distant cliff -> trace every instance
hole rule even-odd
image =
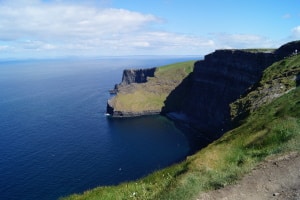
[[[113,93],[116,93],[120,88],[121,87],[129,85],[133,83],[143,83],[147,82],[147,78],[150,77],[154,77],[154,76],[156,69],[157,68],[148,68],[146,69],[125,69],[123,72],[122,79],[121,83],[115,85],[115,86],[114,90],[110,91]]]
[[[183,120],[189,123],[194,127],[204,132],[221,134],[231,127],[231,109],[230,104],[236,101],[241,97],[249,93],[254,86],[261,80],[264,70],[275,62],[296,54],[300,48],[300,42],[298,41],[286,44],[276,50],[255,49],[233,50],[218,50],[205,56],[204,60],[198,61],[194,64],[194,69],[191,74],[183,76],[179,84],[176,83],[174,89],[170,90],[163,103],[159,104],[163,113],[178,119]],[[156,84],[165,78],[161,75],[160,79],[151,80],[151,84],[142,83],[144,88],[152,85],[154,92],[160,94],[160,89],[165,84]],[[141,104],[145,105],[149,102],[146,97]],[[134,87],[131,88],[128,93],[136,93]],[[122,104],[125,100],[119,100],[118,102],[114,102],[114,104]],[[152,111],[145,106],[141,109]],[[131,98],[138,98],[134,94]],[[140,109],[137,113],[141,113]],[[171,76],[166,74],[164,76]],[[124,81],[126,83],[131,81]]]
[[[115,85],[114,89],[109,92],[117,94],[120,93],[130,93],[130,92],[135,90],[134,84],[137,84],[146,83],[148,77],[154,77],[155,72],[157,68],[149,68],[145,69],[125,69],[123,72],[122,79],[121,83]],[[160,112],[161,111],[153,110],[144,110],[140,112],[132,112],[125,109],[119,110],[116,109],[117,105],[116,104],[115,98],[113,98],[107,101],[107,113],[114,117],[132,117],[144,115],[159,114]]]
[[[181,84],[183,79],[190,74],[192,70],[194,65],[194,61],[187,62],[179,63],[156,68],[133,70],[124,70],[121,84],[116,84],[114,92],[117,94],[112,99],[108,100],[107,105],[107,113],[114,117],[131,117],[145,115],[149,115],[160,114],[164,106],[164,102],[169,94],[179,85]]]

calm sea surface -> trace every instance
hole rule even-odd
[[[131,119],[110,119],[105,116],[106,102],[110,97],[108,90],[121,81],[122,72],[123,68],[135,68],[154,67],[185,60],[191,60],[192,58],[162,58],[158,59],[117,59],[46,61],[0,62],[0,199],[7,200],[51,200],[74,193],[79,193],[96,186],[117,184],[122,182],[139,178],[159,169],[184,159],[190,149],[187,137],[175,127],[173,122],[161,116],[144,117]]]

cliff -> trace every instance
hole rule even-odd
[[[273,63],[279,57],[275,54],[271,53],[254,53],[241,50],[218,50],[213,53],[206,56],[204,60],[195,63],[194,71],[192,76],[190,92],[181,111],[187,115],[193,126],[205,132],[221,133],[228,129],[231,121],[229,104],[237,99],[248,90],[247,89],[260,80],[263,70]]]
[[[263,73],[262,79],[256,84],[244,95],[240,98],[230,104],[231,110],[231,117],[233,121],[238,121],[263,106],[271,102],[275,99],[289,92],[299,86],[300,76],[300,54],[294,55],[287,57],[284,59],[276,62],[266,69]]]
[[[149,115],[160,114],[164,106],[164,102],[169,94],[179,85],[180,85],[183,79],[190,74],[193,68],[194,61],[187,62],[179,63],[156,68],[147,69],[139,70],[124,70],[122,79],[122,83],[115,85],[116,96],[115,96],[107,102],[107,112],[110,116],[115,117],[132,117],[144,115]]]
[[[163,81],[173,72],[167,72],[158,79],[156,75],[147,82],[140,84],[132,83],[126,86],[131,86],[123,90],[125,98],[114,99],[108,102],[108,113],[122,116],[122,114],[135,113],[142,114],[143,112],[156,114],[161,112],[176,119],[182,120],[189,123],[195,128],[201,130],[201,132],[214,133],[217,137],[232,127],[232,114],[230,104],[234,102],[251,91],[255,85],[259,83],[263,75],[264,70],[274,63],[297,53],[297,49],[300,49],[300,42],[296,41],[284,45],[276,50],[256,49],[232,50],[218,50],[205,56],[204,60],[195,62],[193,72],[189,74],[182,75],[173,86],[166,90],[162,89],[169,81]],[[150,98],[152,93],[133,95],[138,92],[141,88],[159,94],[161,89],[165,92],[159,103],[155,107],[147,106],[149,102],[154,100]],[[140,103],[144,105],[138,109],[130,109],[126,106],[116,111],[117,104],[122,104],[130,99],[132,101],[138,98],[144,99]],[[243,113],[246,108],[240,101],[240,105],[234,107],[239,107],[234,115],[238,116]],[[288,91],[289,87],[285,87],[280,93]],[[268,90],[270,95],[275,90]],[[274,99],[281,95],[273,95]],[[134,94],[129,97],[128,94]]]
[[[148,77],[154,77],[154,76],[156,69],[157,68],[150,68],[146,69],[126,69],[124,70],[122,75],[122,79],[121,83],[115,85],[114,89],[110,90],[111,95],[112,94],[116,94],[120,89],[122,87],[135,83],[143,83],[147,82]]]
[[[281,50],[262,54],[256,50],[239,50],[217,51],[195,64],[196,73],[189,73],[168,95],[163,105],[165,113],[177,111],[171,115],[188,121],[188,108],[193,108],[192,100],[196,101],[195,96],[206,96],[209,89],[211,85],[217,86],[216,93],[222,88],[226,91],[220,95],[216,94],[215,97],[229,96],[226,92],[231,91],[232,94],[238,94],[239,88],[243,94],[231,104],[232,111],[237,111],[234,116],[240,117],[245,111],[248,117],[241,121],[241,125],[235,127],[213,142],[193,155],[187,157],[185,161],[155,172],[144,178],[115,186],[99,187],[80,194],[75,194],[63,199],[127,199],[131,197],[138,199],[200,199],[204,196],[199,196],[199,191],[213,190],[220,194],[219,188],[225,188],[227,192],[233,192],[227,188],[237,188],[237,194],[241,193],[239,184],[235,187],[229,185],[234,183],[251,170],[256,169],[252,172],[259,172],[258,176],[247,175],[251,180],[262,179],[264,188],[276,186],[275,190],[265,190],[254,199],[266,197],[284,198],[297,196],[298,181],[296,176],[290,183],[284,183],[278,194],[277,185],[282,185],[282,181],[286,180],[288,176],[295,177],[295,174],[285,169],[287,163],[295,163],[293,157],[299,155],[300,150],[300,55],[294,54],[294,49],[299,47],[299,41],[288,44],[289,50],[283,46]],[[148,82],[139,84],[133,83],[127,86],[142,85],[145,89],[160,92],[165,83],[171,82],[174,68],[172,70],[159,68],[154,77],[149,78]],[[209,63],[219,63],[223,66],[210,66],[217,74],[226,66],[230,66],[230,63],[239,61],[238,57],[251,58],[251,64],[240,61],[243,65],[234,64],[236,70],[226,69],[230,72],[222,72],[220,76],[214,75],[215,79],[198,80],[197,78],[205,79],[203,69],[207,70]],[[202,107],[209,106],[208,110],[212,110],[222,108],[222,104],[227,110],[229,105],[225,105],[222,99],[214,100],[214,104],[202,105]],[[266,171],[271,171],[264,181],[265,169],[260,171],[261,166],[265,167],[266,163],[272,167]],[[279,180],[269,177],[280,168],[279,176],[285,178]],[[225,85],[231,87],[224,89],[221,81],[217,84],[211,83],[218,79],[223,80]],[[131,91],[128,97],[136,97],[135,91],[138,87]],[[265,69],[266,62],[272,62],[273,58],[275,63]],[[254,77],[260,80],[247,88],[247,85],[252,83]],[[191,113],[197,120],[197,109]],[[131,99],[118,99],[118,104]],[[293,165],[292,171],[298,171],[297,164]],[[142,102],[146,105],[150,100],[146,98]],[[253,187],[252,181],[245,188]],[[224,55],[229,61],[222,62]],[[229,52],[236,55],[226,57]],[[215,62],[210,61],[210,56],[214,57]],[[251,76],[255,71],[259,77]],[[221,52],[222,55],[217,59],[216,55]],[[255,56],[247,53],[260,53]],[[197,89],[197,83],[203,87]],[[261,99],[270,99],[270,103]],[[231,82],[236,85],[226,85]],[[208,197],[206,192],[204,199]],[[256,65],[257,71],[253,69]],[[229,77],[227,81],[225,74]],[[235,109],[233,105],[240,109]],[[144,109],[148,107],[140,107]]]
[[[116,85],[115,88],[115,89],[119,89],[117,88],[128,85],[134,83],[143,83],[147,82],[147,78],[150,77],[154,77],[154,76],[156,69],[157,68],[150,68],[148,69],[125,69],[123,72],[122,78],[122,82],[121,83]]]
[[[250,106],[249,101],[242,100],[238,101],[238,99],[252,91],[257,85],[261,79],[266,69],[275,62],[295,55],[300,46],[300,42],[297,41],[288,43],[273,51],[264,49],[224,50],[218,50],[205,56],[204,60],[199,61],[195,63],[194,70],[189,81],[188,91],[182,107],[174,112],[179,113],[182,119],[178,119],[188,122],[195,128],[199,129],[201,132],[214,133],[217,137],[233,126],[233,119],[240,119],[247,114],[249,110],[257,108],[264,103],[267,103],[287,92],[295,85],[296,76],[298,73],[297,69],[292,72],[288,69],[282,71],[283,79],[279,77],[268,77],[264,80],[269,80],[268,84],[262,83],[266,88],[259,94],[253,96],[252,104]],[[277,76],[280,76],[280,72],[276,71]],[[276,66],[268,70],[272,71]],[[172,102],[171,98],[168,102]],[[176,114],[171,115],[176,117]]]

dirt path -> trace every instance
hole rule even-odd
[[[277,157],[278,158],[269,159],[260,164],[251,172],[244,177],[234,185],[227,186],[221,189],[201,194],[196,200],[300,200],[300,154],[295,152],[287,154]]]

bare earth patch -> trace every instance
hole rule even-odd
[[[253,169],[250,173],[246,175],[240,180],[236,184],[227,186],[221,189],[216,190],[201,194],[199,196],[196,200],[300,200],[300,156],[298,152],[294,152],[287,154],[275,157],[276,158],[270,158],[263,162]]]

